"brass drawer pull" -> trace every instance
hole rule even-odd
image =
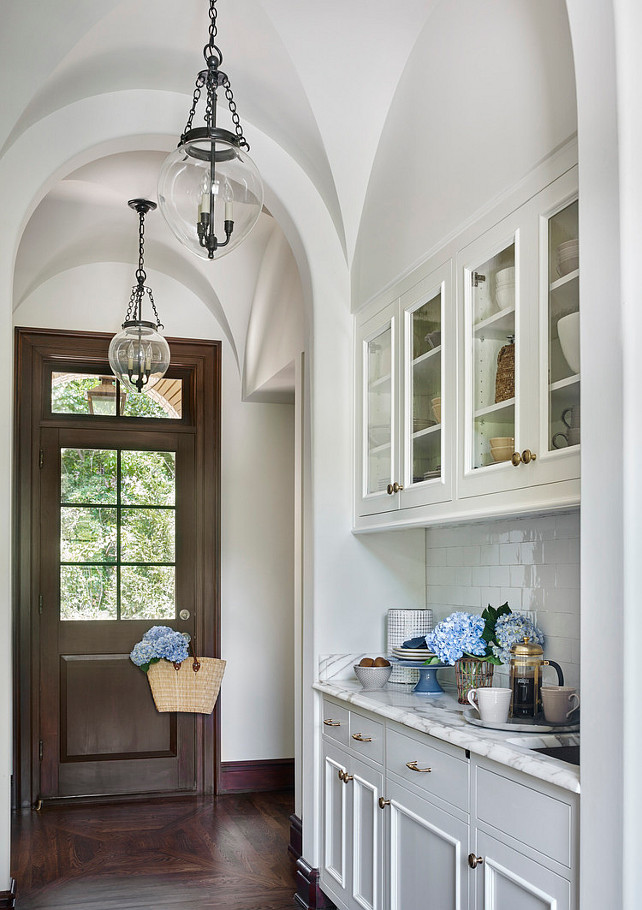
[[[417,761],[406,762],[406,767],[413,771],[425,773],[428,773],[432,771],[432,768],[428,767],[429,768],[419,768]]]
[[[484,860],[481,856],[477,856],[473,853],[468,855],[468,863],[471,869],[475,869],[479,865],[483,864]]]
[[[384,797],[380,797],[378,801],[379,807],[383,810],[386,806],[390,805],[390,800],[386,800]]]
[[[372,742],[372,738],[370,737],[363,737],[361,733],[351,735],[353,739],[359,742]]]
[[[323,723],[328,726],[335,727],[341,726],[340,722],[330,719],[324,719]]]

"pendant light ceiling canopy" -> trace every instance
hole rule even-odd
[[[127,311],[121,332],[115,335],[109,346],[108,359],[113,372],[125,388],[140,392],[150,389],[161,379],[167,370],[170,362],[170,349],[166,340],[157,330],[164,327],[160,321],[151,290],[145,283],[147,277],[144,267],[144,218],[147,213],[156,209],[156,204],[145,199],[133,199],[127,204],[139,214],[139,261],[136,277],[137,283],[132,289]],[[142,317],[143,301],[147,294],[156,322],[144,321]]]
[[[180,242],[201,258],[212,259],[219,258],[238,246],[249,233],[258,219],[263,203],[263,186],[258,170],[247,153],[249,146],[244,136],[228,76],[220,68],[224,57],[217,44],[217,0],[209,0],[209,41],[203,52],[207,68],[198,73],[188,119],[176,150],[170,154],[161,167],[158,185],[159,207],[170,228]],[[223,88],[234,127],[234,132],[217,127],[217,91]],[[206,100],[204,127],[192,127],[197,106],[203,92]]]

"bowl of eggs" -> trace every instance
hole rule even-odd
[[[358,665],[354,666],[354,671],[363,689],[378,689],[383,687],[387,683],[392,671],[392,667],[389,661],[383,657],[370,658],[365,656]]]

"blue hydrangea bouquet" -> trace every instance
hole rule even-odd
[[[425,663],[444,663],[455,666],[459,699],[460,703],[467,703],[468,689],[492,685],[493,667],[510,661],[510,648],[526,636],[531,640],[543,645],[545,636],[526,616],[512,612],[507,602],[496,609],[489,605],[481,615],[460,611],[454,612],[437,624],[434,630],[426,636],[426,645],[436,654]]]
[[[135,645],[130,654],[130,660],[146,673],[151,665],[162,659],[169,661],[175,665],[180,665],[188,656],[190,636],[174,630],[166,626],[152,626],[143,636],[142,640]]]

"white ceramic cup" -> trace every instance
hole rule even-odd
[[[541,689],[541,695],[545,719],[550,723],[565,723],[573,712],[579,707],[580,699],[574,687],[560,686],[543,686]]]
[[[471,689],[468,694],[468,702],[478,710],[482,721],[490,723],[505,723],[508,719],[511,697],[511,688],[484,687],[476,689]]]

